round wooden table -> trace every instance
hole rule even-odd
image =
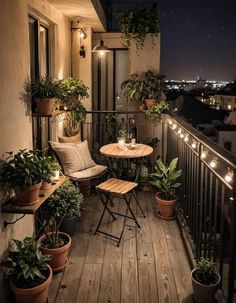
[[[136,166],[138,166],[136,170],[135,182],[137,182],[139,177],[144,158],[149,155],[153,153],[153,148],[147,145],[143,144],[137,144],[137,147],[134,149],[127,148],[123,150],[119,149],[118,144],[119,143],[112,143],[114,144],[109,144],[101,147],[100,149],[100,153],[105,156],[107,157],[110,169],[114,174],[114,170],[110,159],[111,158],[131,159],[136,158],[136,159],[141,158],[140,164]]]

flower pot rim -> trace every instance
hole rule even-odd
[[[163,202],[167,203],[176,202],[177,201],[177,197],[175,197],[175,198],[171,200],[166,200],[159,197],[161,196],[158,196],[162,193],[161,192],[157,192],[156,194],[156,198]]]
[[[41,247],[45,250],[50,250],[52,252],[57,251],[61,249],[65,249],[66,251],[67,247],[70,247],[71,243],[71,237],[66,233],[59,231],[59,235],[63,235],[64,237],[68,239],[68,243],[67,243],[64,245],[60,247],[54,248],[48,248],[42,245],[42,241],[47,238],[46,237],[45,233],[44,235],[43,233],[38,240],[40,244]],[[47,232],[48,235],[50,235],[54,232]]]
[[[50,285],[52,278],[52,269],[48,263],[47,265],[47,269],[48,267],[49,273],[47,279],[41,283],[33,287],[29,288],[21,288],[17,286],[11,281],[10,280],[10,284],[11,288],[13,288],[17,290],[18,292],[23,291],[29,291],[29,292],[33,290],[37,290],[37,288],[40,288],[49,282]]]
[[[219,273],[217,272],[215,272],[215,274],[218,278],[217,282],[213,284],[204,284],[198,281],[193,277],[193,273],[198,269],[196,268],[194,268],[191,272],[191,277],[193,281],[197,284],[207,288],[210,288],[216,286],[220,283],[221,279],[221,277]]]

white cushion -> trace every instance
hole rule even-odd
[[[96,165],[94,166],[81,171],[76,172],[69,174],[69,177],[71,177],[75,179],[82,180],[80,179],[92,178],[90,179],[94,178],[101,173],[107,170],[107,167],[102,165]]]
[[[53,150],[55,151],[59,158],[62,164],[65,174],[69,174],[78,171],[84,170],[91,167],[95,166],[96,164],[91,157],[91,156],[90,152],[88,148],[88,143],[86,139],[85,141],[75,144],[77,143],[61,143],[50,141],[49,142],[51,145]]]

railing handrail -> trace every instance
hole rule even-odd
[[[177,121],[176,122],[180,124],[182,128],[184,128],[187,132],[191,133],[191,137],[192,136],[202,144],[204,145],[216,155],[235,169],[236,169],[236,156],[212,140],[195,128],[185,121],[180,117],[174,113],[170,111],[167,111],[167,114]]]

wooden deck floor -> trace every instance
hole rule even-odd
[[[84,204],[85,209],[78,224],[77,232],[73,239],[73,243],[68,264],[64,272],[54,275],[53,282],[50,288],[49,303],[151,303],[160,303],[177,302],[186,303],[192,301],[191,290],[190,270],[177,226],[175,221],[165,221],[158,218],[156,212],[153,199],[151,193],[139,193],[139,198],[148,218],[142,218],[140,211],[136,211],[137,217],[142,229],[135,228],[133,222],[129,220],[124,239],[120,247],[116,247],[116,242],[99,234],[93,236],[102,208],[97,196],[93,196],[86,200]],[[103,229],[118,235],[121,227],[122,218],[114,222],[107,215],[102,226]],[[124,204],[123,200],[116,200],[115,205],[116,212],[124,210]]]

